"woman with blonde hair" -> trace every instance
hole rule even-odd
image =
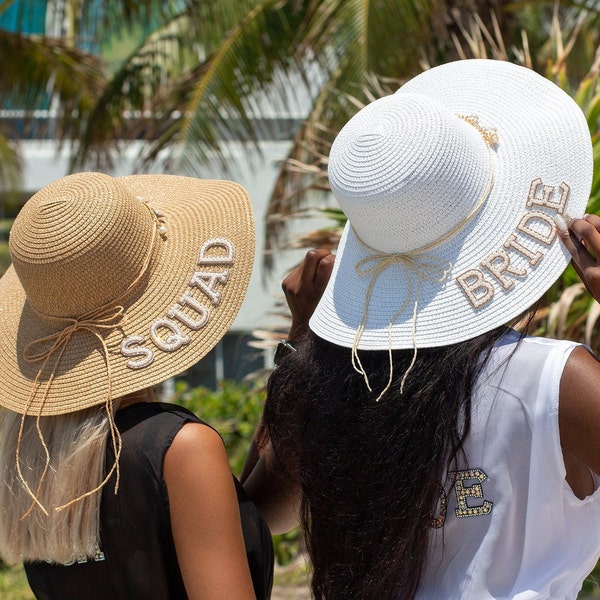
[[[332,145],[328,169],[333,193],[348,218],[334,262],[327,251],[314,252],[283,283],[295,319],[287,354],[270,378],[264,420],[270,440],[244,484],[274,529],[284,530],[300,518],[312,567],[312,589],[315,600],[491,600],[574,599],[600,555],[600,362],[581,344],[524,335],[510,327],[555,283],[571,259],[591,294],[600,301],[600,217],[584,214],[592,183],[592,145],[585,117],[573,100],[552,82],[527,68],[495,60],[464,60],[438,66],[411,79],[395,93],[364,106],[341,130]],[[269,495],[272,480],[279,481],[279,496]]]
[[[227,331],[241,306],[252,270],[254,247],[254,221],[248,192],[235,183],[164,175],[143,175],[114,178],[97,173],[81,173],[62,178],[39,191],[22,208],[13,225],[9,242],[12,264],[0,281],[0,369],[4,384],[0,392],[0,553],[5,561],[22,561],[35,597],[46,600],[185,599],[268,599],[272,580],[272,549],[269,531],[231,473],[220,435],[190,412],[173,404],[154,402],[153,387],[188,368],[210,351]]]

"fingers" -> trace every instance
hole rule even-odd
[[[288,274],[282,282],[282,287],[286,295],[291,294],[296,294],[302,289],[307,290],[307,288],[322,293],[331,274],[335,257],[329,250],[323,249],[315,249],[308,251],[302,263]]]
[[[600,257],[600,218],[595,215],[586,215],[582,218],[578,219],[572,219],[568,218],[568,222],[563,216],[556,214],[555,218],[560,238],[572,257],[574,266],[578,270],[587,268],[599,265],[595,257]]]
[[[324,290],[331,275],[334,263],[335,256],[328,250],[320,249],[309,251],[305,260],[306,272],[306,277],[313,282],[316,290],[320,290],[321,294]]]
[[[292,326],[289,336],[293,337],[305,328],[325,289],[333,268],[335,257],[328,249],[315,249],[308,252],[301,264],[288,274],[281,284],[292,315]]]
[[[573,219],[569,226],[570,230],[594,258],[600,257],[600,218],[595,215],[585,215],[580,219]]]
[[[579,219],[573,219],[568,222],[561,216],[555,217],[560,237],[565,246],[573,258],[572,263],[580,278],[590,293],[596,300],[600,301],[600,217],[593,215],[585,215]]]

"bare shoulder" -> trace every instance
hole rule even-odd
[[[200,423],[188,422],[178,432],[166,454],[164,465],[164,472],[167,485],[183,478],[192,476],[195,480],[201,477],[207,479],[225,476],[229,479],[231,475],[230,469],[223,441],[219,434],[209,426]]]
[[[574,348],[570,355],[566,365],[566,369],[572,369],[584,365],[599,365],[600,369],[600,359],[595,355],[585,346],[579,345]]]
[[[201,423],[191,422],[186,422],[176,435],[171,445],[171,449],[180,452],[195,450],[205,449],[210,452],[216,450],[224,450],[224,446],[223,441],[219,433],[207,425]]]
[[[582,409],[581,404],[595,399],[599,395],[600,386],[598,385],[600,374],[600,360],[583,346],[578,346],[571,353],[567,361],[561,378],[560,391],[560,400],[561,406],[567,410]]]
[[[214,524],[209,521],[219,521],[221,515],[226,520],[238,512],[234,481],[223,442],[218,433],[206,425],[195,423],[186,423],[177,434],[166,454],[164,462],[164,477],[169,496],[172,523],[175,529],[181,523],[186,523],[186,535],[190,531],[189,519],[193,518],[196,525],[205,531]]]
[[[563,451],[572,454],[597,473],[600,473],[600,361],[584,347],[576,347],[568,359],[563,372],[560,385],[559,418],[561,441]]]

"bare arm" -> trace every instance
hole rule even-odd
[[[164,475],[169,495],[172,528],[178,560],[188,596],[192,600],[256,600],[246,555],[235,487],[223,443],[219,435],[207,426],[196,423],[187,423],[180,430],[166,454],[164,465]]]
[[[288,473],[282,472],[280,464],[275,457],[271,444],[269,443],[261,454],[259,459],[252,471],[244,483],[245,490],[254,503],[273,534],[285,533],[299,524],[300,487],[297,480]]]
[[[600,475],[600,361],[584,348],[576,348],[567,361],[561,380],[560,388],[559,421],[561,440],[567,473],[567,479],[575,492],[582,498],[593,490],[587,467]],[[593,215],[586,215],[581,219],[576,219],[568,224],[557,219],[560,237],[573,258],[573,265],[589,292],[596,300],[600,300],[600,217]]]
[[[300,500],[300,485],[289,473],[283,473],[281,464],[276,460],[272,446],[268,442],[262,451],[256,437],[268,436],[263,427],[262,418],[247,458],[241,477],[245,489],[273,533],[284,533],[298,524],[298,511]],[[282,283],[282,287],[292,314],[292,322],[289,337],[292,341],[307,330],[309,320],[324,291],[332,271],[335,257],[328,249],[317,249],[308,251],[303,262],[286,276]]]
[[[600,364],[597,359],[584,348],[580,347],[574,350],[568,360],[561,379],[560,390],[559,418],[561,441],[563,452],[571,455],[570,460],[576,459],[600,475]],[[566,464],[570,457],[565,457]],[[571,471],[576,472],[576,465]]]

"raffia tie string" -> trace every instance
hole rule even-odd
[[[365,244],[355,232],[357,239],[373,253],[365,257],[356,263],[355,270],[359,275],[371,277],[367,290],[361,321],[356,333],[352,348],[352,364],[355,371],[363,376],[368,390],[372,391],[369,380],[358,355],[358,346],[366,325],[368,310],[373,289],[379,276],[387,269],[395,265],[403,268],[407,276],[407,288],[404,302],[392,317],[388,325],[388,343],[389,375],[387,384],[378,396],[376,402],[380,400],[390,387],[393,379],[392,344],[392,326],[406,308],[413,296],[414,279],[416,279],[416,289],[414,295],[412,322],[413,355],[412,360],[402,379],[400,391],[403,392],[405,380],[413,366],[416,359],[417,350],[416,339],[416,321],[419,297],[422,282],[427,281],[440,283],[444,281],[453,267],[450,262],[431,254],[417,253],[387,254],[376,250]]]
[[[391,386],[393,375],[392,346],[392,328],[394,323],[406,308],[413,294],[413,278],[416,278],[416,289],[414,295],[412,322],[413,357],[401,380],[400,393],[403,393],[405,380],[415,364],[417,353],[416,326],[419,297],[423,281],[443,283],[452,269],[452,263],[427,252],[451,238],[474,218],[488,198],[495,183],[495,166],[491,150],[500,140],[496,129],[483,127],[480,123],[477,115],[457,115],[457,117],[467,122],[479,132],[487,148],[490,174],[485,188],[469,214],[451,230],[435,241],[407,253],[390,254],[378,251],[364,242],[353,227],[354,233],[359,242],[372,253],[356,263],[355,270],[359,275],[371,277],[367,290],[362,318],[354,339],[352,350],[352,365],[356,372],[362,375],[369,391],[372,391],[368,378],[358,355],[358,346],[366,325],[368,310],[373,289],[378,277],[388,268],[393,265],[399,265],[404,269],[407,276],[407,288],[405,300],[388,323],[388,354],[390,367],[388,382],[376,399],[377,403]]]
[[[108,348],[101,332],[114,329],[124,322],[125,316],[123,306],[104,306],[77,319],[66,319],[44,316],[48,320],[68,321],[68,325],[58,332],[33,341],[24,348],[23,357],[28,362],[43,362],[37,374],[21,420],[16,453],[16,465],[20,480],[33,501],[29,510],[23,515],[22,519],[26,518],[36,505],[47,515],[47,510],[41,503],[38,497],[50,464],[50,455],[39,425],[40,419],[48,397],[49,390],[53,382],[62,357],[74,334],[80,331],[86,331],[96,337],[100,344],[106,367],[108,386],[105,407],[109,423],[112,444],[115,455],[115,463],[101,484],[88,492],[55,509],[59,511],[76,502],[99,491],[116,471],[115,494],[118,490],[120,476],[118,462],[121,450],[121,438],[114,422],[112,411],[112,374],[110,365]],[[39,481],[36,492],[33,492],[22,474],[20,463],[20,445],[23,433],[25,418],[41,385],[40,378],[48,369],[49,374],[43,390],[42,396],[36,419],[36,430],[45,454],[45,466]]]
[[[36,505],[47,515],[49,513],[38,498],[50,464],[50,455],[39,424],[49,393],[62,357],[74,334],[85,330],[98,340],[105,362],[107,378],[107,391],[104,407],[108,418],[112,447],[116,458],[109,472],[101,483],[93,489],[56,508],[57,512],[101,490],[115,472],[115,495],[118,491],[120,479],[119,461],[122,447],[121,437],[114,421],[112,406],[112,372],[110,364],[109,351],[103,333],[121,327],[126,320],[123,306],[118,304],[142,279],[149,267],[158,235],[162,237],[165,233],[158,227],[164,223],[159,222],[152,208],[144,202],[153,217],[153,236],[139,273],[119,297],[77,318],[63,318],[43,314],[30,307],[41,319],[52,322],[65,323],[64,327],[57,332],[33,341],[24,348],[23,357],[27,362],[42,362],[35,379],[22,416],[18,437],[16,453],[16,466],[19,479],[32,500],[32,505],[20,519],[27,518]],[[35,492],[30,488],[23,475],[20,464],[20,449],[24,428],[25,419],[41,386],[40,380],[44,372],[49,372],[48,378],[45,384],[36,420],[36,430],[45,454],[45,465]]]

